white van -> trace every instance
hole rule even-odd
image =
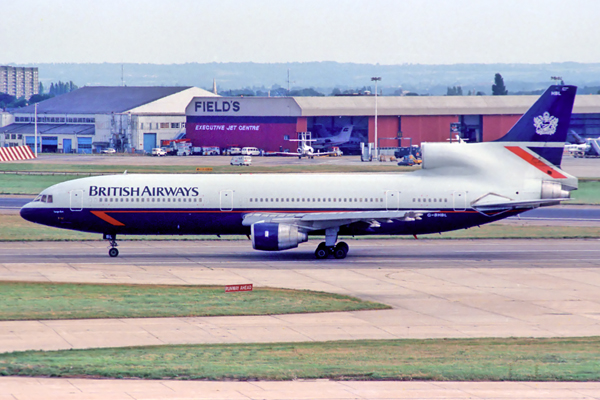
[[[243,149],[242,147],[241,154],[244,155],[256,155],[256,156],[260,155],[260,151],[258,148],[254,147],[244,147]]]
[[[230,165],[250,166],[251,164],[251,156],[246,155],[244,156],[234,156],[231,158]]]
[[[153,148],[152,151],[152,156],[166,156],[167,154],[165,150],[161,148]]]

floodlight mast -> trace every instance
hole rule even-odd
[[[38,154],[38,137],[37,118],[37,113],[38,103],[35,103],[35,105],[34,110],[35,108],[34,117],[34,142],[35,140],[34,146],[35,150],[35,158],[37,158]]]
[[[379,158],[378,147],[378,122],[377,124],[378,116],[378,104],[377,100],[378,92],[377,85],[378,81],[381,81],[381,77],[372,77],[371,80],[375,82],[375,116],[374,120],[375,128],[374,136],[375,146],[375,158],[377,159]]]

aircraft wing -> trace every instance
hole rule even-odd
[[[275,223],[295,225],[307,231],[324,229],[353,223],[362,221],[375,226],[395,220],[410,221],[420,220],[425,210],[405,210],[403,211],[371,211],[329,212],[303,213],[294,214],[292,213],[250,213],[245,215],[242,222],[244,226],[250,226],[255,223]]]

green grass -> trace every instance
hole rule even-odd
[[[518,226],[493,223],[469,229],[447,232],[440,234],[419,235],[418,239],[493,239],[516,238],[551,239],[576,238],[600,238],[600,227],[572,226]],[[55,228],[32,223],[23,219],[17,214],[0,214],[0,241],[71,241],[102,240],[102,236],[98,234],[87,233]],[[224,236],[220,239],[213,235],[121,235],[118,241],[131,240],[242,240],[247,241],[247,237],[238,235]],[[412,236],[360,236],[355,239],[386,238],[414,240]]]
[[[327,378],[337,380],[407,380],[472,381],[600,381],[600,337],[584,338],[534,339],[488,339],[345,341],[313,343],[191,345],[57,351],[46,352],[32,351],[0,354],[0,375],[166,379],[237,380],[282,380]]]
[[[571,202],[574,204],[600,204],[600,181],[584,180],[586,181],[579,181],[579,189],[576,191],[571,193],[571,196],[575,199]]]
[[[92,319],[97,318],[130,318],[258,315],[387,309],[391,307],[383,304],[365,301],[353,297],[321,292],[264,288],[257,288],[249,292],[225,293],[224,286],[118,285],[42,283],[16,282],[0,282],[0,320]]]

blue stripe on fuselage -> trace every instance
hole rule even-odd
[[[170,234],[192,235],[197,234],[250,234],[250,227],[242,225],[243,215],[255,212],[276,214],[297,213],[311,213],[361,211],[365,210],[290,210],[270,210],[262,209],[223,211],[216,209],[208,210],[186,209],[85,209],[81,211],[73,211],[69,209],[23,208],[20,216],[29,221],[61,228],[97,233],[157,235]],[[390,234],[405,235],[435,233],[467,228],[499,220],[527,210],[513,210],[490,216],[484,215],[474,210],[459,211],[438,209],[422,215],[421,220],[382,222],[379,227],[372,227],[368,222],[358,222],[340,227],[340,235],[371,235]],[[92,214],[92,211],[102,211],[124,225],[116,226]],[[320,234],[320,231],[313,231],[309,234]]]

